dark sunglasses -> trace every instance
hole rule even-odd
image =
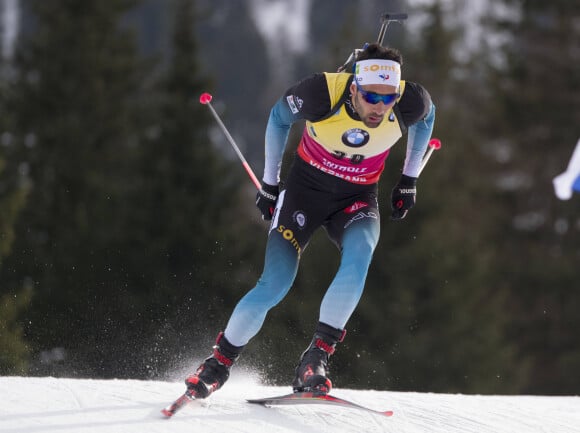
[[[375,105],[382,101],[384,105],[388,105],[396,101],[400,97],[400,93],[387,94],[385,95],[367,91],[363,90],[357,82],[356,84],[357,88],[359,92],[362,96],[364,100],[368,103]]]

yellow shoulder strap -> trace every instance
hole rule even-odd
[[[406,82],[404,80],[400,80],[400,85],[399,94],[401,95],[398,100],[402,97],[403,93],[404,93],[405,87]]]
[[[334,108],[341,99],[347,88],[350,84],[350,80],[352,79],[352,74],[346,73],[324,73],[326,79],[331,105]]]

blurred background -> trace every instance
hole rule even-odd
[[[333,358],[331,376],[336,387],[442,392],[521,394],[580,394],[580,195],[564,202],[556,199],[551,179],[565,170],[580,132],[580,4],[575,0],[504,0],[468,2],[457,0],[361,1],[335,0],[1,0],[0,9],[0,375],[47,375],[63,377],[178,379],[206,356],[237,301],[255,282],[261,272],[267,228],[254,205],[255,190],[225,138],[198,97],[204,90],[213,94],[213,104],[258,175],[262,175],[264,130],[271,105],[294,82],[314,72],[337,70],[353,49],[376,40],[382,13],[408,12],[407,22],[390,26],[384,42],[403,51],[403,78],[424,84],[438,108],[434,135],[443,142],[419,180],[417,205],[403,222],[389,221],[390,192],[402,169],[405,139],[394,148],[381,181],[382,233],[360,305],[347,326],[348,335]],[[269,316],[260,334],[250,342],[240,364],[257,371],[272,384],[289,385],[300,353],[309,342],[318,318],[318,306],[340,260],[337,249],[319,232],[305,253],[293,290]],[[296,125],[285,162],[291,160],[302,125]]]

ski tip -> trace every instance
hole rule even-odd
[[[381,413],[385,414],[384,415],[388,417],[393,416],[394,412],[392,410],[388,410]]]
[[[169,418],[173,416],[174,412],[170,411],[170,410],[166,408],[161,410],[161,414],[163,415],[165,419]]]
[[[186,391],[185,393],[174,402],[165,408],[161,410],[161,412],[165,418],[170,418],[178,411],[186,405],[191,402],[195,400],[195,396],[190,391]]]

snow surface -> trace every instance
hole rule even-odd
[[[0,433],[112,432],[117,433],[245,432],[250,433],[326,432],[469,433],[528,433],[564,433],[580,432],[580,397],[572,397],[450,395],[362,390],[334,389],[333,394],[381,410],[393,409],[394,415],[390,418],[335,406],[309,405],[268,408],[246,403],[244,399],[271,396],[289,392],[290,388],[259,385],[253,378],[232,378],[224,387],[206,400],[192,403],[170,419],[163,419],[159,411],[181,395],[185,385],[177,382],[6,377],[0,377]]]

